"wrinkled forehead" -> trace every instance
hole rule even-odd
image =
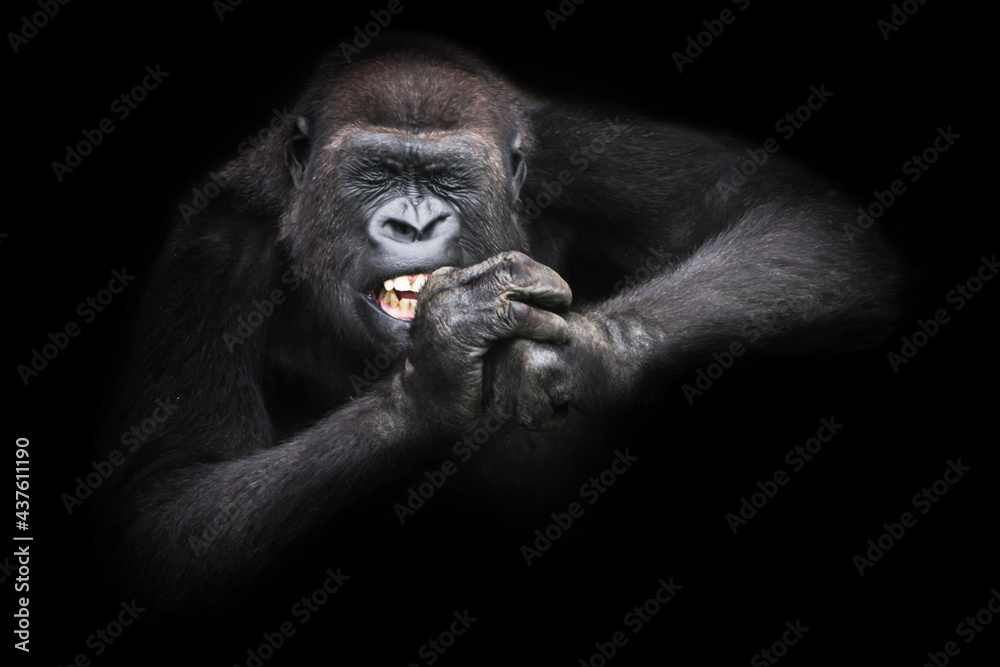
[[[398,164],[399,166],[432,168],[461,160],[473,162],[494,158],[496,153],[496,143],[475,131],[465,130],[435,130],[413,131],[387,126],[366,125],[343,128],[332,137],[325,148],[336,150],[349,150],[356,154],[361,154],[388,164]]]

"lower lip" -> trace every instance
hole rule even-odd
[[[372,307],[380,313],[393,321],[401,324],[408,325],[413,319],[413,317],[407,318],[402,318],[396,317],[385,311],[381,306],[377,298],[377,295],[370,291],[367,295],[364,295],[364,300]]]

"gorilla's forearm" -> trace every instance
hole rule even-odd
[[[142,489],[129,489],[126,504],[118,509],[116,566],[127,573],[134,594],[155,602],[159,610],[185,607],[196,598],[202,606],[207,599],[231,603],[236,594],[315,537],[336,526],[336,521],[373,493],[383,489],[416,465],[421,438],[408,414],[404,399],[387,383],[359,399],[350,402],[282,445],[265,448],[238,458],[211,463],[194,463],[142,478]]]
[[[896,259],[873,234],[865,246],[853,245],[840,230],[840,220],[845,214],[841,208],[819,209],[804,214],[794,207],[781,212],[769,206],[751,210],[727,231],[709,241],[676,268],[568,317],[574,344],[600,359],[604,378],[579,384],[582,391],[599,388],[584,400],[596,407],[613,408],[626,406],[644,380],[652,377],[669,378],[692,369],[698,362],[711,362],[715,353],[724,356],[753,350],[754,355],[779,347],[783,356],[823,348],[843,351],[858,348],[882,335],[897,315],[898,268]]]

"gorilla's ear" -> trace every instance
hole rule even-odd
[[[519,132],[513,140],[511,147],[511,161],[513,177],[513,197],[515,201],[518,198],[520,190],[525,182],[527,174],[527,167],[523,152],[521,151],[522,138]]]
[[[304,179],[304,174],[309,155],[310,144],[309,129],[309,123],[305,117],[299,115],[291,137],[285,144],[285,161],[296,187],[300,187]]]

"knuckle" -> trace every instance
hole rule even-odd
[[[421,297],[425,300],[448,288],[453,281],[454,276],[457,271],[455,267],[446,266],[436,269],[430,276],[421,293]]]
[[[456,267],[448,266],[440,267],[431,273],[431,278],[437,279],[439,281],[453,274],[458,270]]]
[[[529,285],[534,279],[531,268],[528,264],[521,262],[511,262],[506,265],[506,275],[511,285],[520,287]]]
[[[534,262],[526,255],[518,251],[506,251],[500,255],[500,261],[495,268],[494,272],[498,275],[501,284],[507,286],[521,286],[529,284],[534,278],[532,268]]]
[[[505,325],[512,328],[520,324],[530,324],[533,314],[533,308],[522,302],[508,300],[501,308],[499,312],[500,318]]]
[[[515,250],[510,250],[501,252],[499,256],[503,262],[508,263],[516,262],[527,263],[531,261],[529,257],[522,252]]]

